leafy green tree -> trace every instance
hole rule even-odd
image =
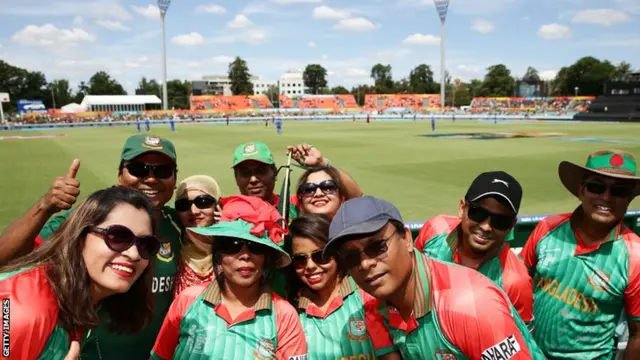
[[[254,95],[253,85],[251,81],[251,75],[246,61],[239,57],[236,57],[233,62],[230,63],[228,69],[228,76],[231,82],[231,90],[234,95]]]
[[[309,89],[312,94],[319,94],[321,90],[327,87],[327,82],[326,78],[327,74],[327,70],[322,66],[318,64],[308,64],[303,73],[303,77],[304,85]]]

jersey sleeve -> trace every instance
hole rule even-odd
[[[397,351],[387,327],[385,325],[384,320],[378,310],[378,301],[372,296],[361,289],[358,290],[364,305],[366,327],[373,345],[376,357],[380,357],[388,354]]]
[[[45,283],[44,274],[31,269],[31,271],[0,281],[0,299],[4,316],[8,311],[8,316],[3,318],[3,326],[9,326],[8,333],[9,346],[8,351],[0,353],[0,359],[37,359],[43,351],[56,325],[59,311],[56,300]]]
[[[481,285],[465,290],[469,293],[459,293],[462,291],[451,291],[442,295],[441,307],[438,311],[438,316],[443,332],[453,345],[460,349],[465,356],[471,360],[498,359],[532,359],[532,355],[523,335],[511,313],[511,309],[507,300],[498,288]]]
[[[622,236],[627,236],[632,239],[624,242],[627,244],[629,255],[628,283],[624,293],[625,309],[628,319],[635,321],[640,321],[640,239],[634,234],[626,234]]]
[[[530,274],[534,273],[537,262],[537,247],[540,242],[549,232],[560,224],[569,219],[570,214],[565,214],[561,215],[551,216],[540,221],[531,234],[528,239],[519,255],[523,260]]]
[[[71,210],[66,210],[55,215],[49,219],[49,220],[41,230],[34,243],[36,247],[44,242],[50,238],[52,234],[56,232],[62,224],[68,218],[71,213]]]
[[[179,337],[182,318],[189,308],[202,293],[205,288],[204,284],[194,286],[190,287],[181,292],[173,301],[164,320],[151,352],[151,358],[158,360],[166,360],[173,359],[174,353],[179,341]]]
[[[304,332],[298,314],[294,307],[285,300],[276,295],[272,296],[276,310],[276,322],[278,338],[277,342],[276,355],[277,359],[282,360],[306,360],[308,351]]]
[[[533,283],[531,278],[528,274],[526,266],[522,262],[514,253],[507,249],[505,253],[503,276],[503,288],[508,297],[522,319],[529,325],[533,319]]]
[[[439,234],[446,232],[450,232],[456,228],[460,224],[460,219],[455,217],[440,215],[427,220],[423,225],[415,241],[415,247],[418,251],[423,252],[425,246],[428,241]]]

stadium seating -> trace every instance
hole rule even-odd
[[[524,112],[543,113],[547,112],[564,113],[568,113],[584,111],[596,97],[587,97],[582,97],[489,97],[477,97],[473,99],[470,109],[472,113],[481,113],[490,111],[511,112]]]
[[[304,95],[296,96],[280,95],[280,108],[289,109],[317,109],[338,111],[344,109],[357,108],[357,104],[353,95]]]
[[[409,108],[417,111],[421,109],[435,108],[440,106],[440,94],[385,94],[383,95],[366,95],[364,109],[367,110],[374,110],[383,111],[389,109],[402,108],[406,109]]]
[[[220,112],[239,112],[253,110],[272,108],[271,102],[269,100],[266,95],[252,95],[248,96],[240,95],[231,96],[217,95],[211,96],[191,96],[191,110],[210,110]]]

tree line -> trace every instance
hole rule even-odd
[[[57,79],[49,82],[41,71],[31,71],[13,66],[0,59],[0,92],[10,92],[11,102],[8,107],[8,111],[16,110],[17,99],[42,100],[47,108],[59,107],[73,102],[80,103],[85,95],[126,95],[127,93],[119,82],[104,71],[97,72],[86,81],[82,81],[75,90],[71,88],[68,79]],[[419,64],[405,77],[398,80],[394,79],[391,65],[377,63],[371,69],[369,73],[374,85],[365,84],[354,86],[349,90],[343,86],[328,87],[327,71],[321,64],[308,64],[303,72],[303,81],[310,94],[353,94],[359,105],[364,105],[365,94],[395,94],[399,93],[436,94],[440,92],[440,83],[434,79],[432,68],[426,64]],[[612,80],[623,80],[634,72],[629,63],[623,62],[616,64],[589,56],[578,59],[575,63],[561,68],[553,80],[547,81],[543,90],[535,96],[573,96],[577,92],[581,95],[602,95],[604,82]],[[463,82],[453,80],[447,72],[445,80],[447,105],[461,106],[470,104],[473,97],[507,97],[516,95],[516,83],[521,82],[534,85],[541,82],[540,75],[534,67],[529,67],[522,78],[516,79],[509,68],[502,63],[488,67],[484,78]],[[231,82],[231,92],[236,95],[250,95],[254,93],[249,67],[244,59],[237,57],[228,65],[228,76]],[[186,109],[190,108],[189,97],[192,93],[190,81],[172,80],[167,82],[169,108]],[[141,92],[162,98],[162,87],[158,80],[142,78],[137,87]],[[273,86],[265,93],[273,103],[277,105],[280,92],[278,86]]]

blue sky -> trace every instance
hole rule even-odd
[[[439,43],[440,22],[432,0],[173,0],[167,16],[168,72],[170,79],[199,79],[202,75],[226,73],[228,63],[236,55],[246,59],[252,73],[264,79],[276,79],[288,69],[303,69],[307,63],[320,63],[328,69],[330,86],[370,83],[368,76],[371,66],[379,62],[392,65],[394,78],[404,78],[415,65],[428,63],[437,75],[440,67]],[[640,70],[640,0],[451,0],[447,21],[447,68],[454,77],[465,80],[482,77],[487,66],[503,62],[517,75],[522,75],[529,65],[536,67],[545,77],[553,76],[559,68],[587,55],[608,59],[614,62],[627,61]],[[131,92],[141,77],[161,79],[161,28],[156,2],[145,0],[0,0],[0,58],[14,65],[44,72],[49,80],[67,78],[75,84],[90,77],[96,70],[107,70]]]

